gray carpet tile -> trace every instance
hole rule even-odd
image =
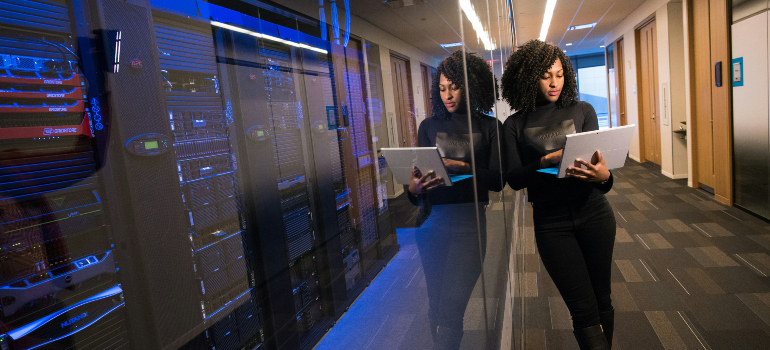
[[[618,226],[613,256],[612,277],[612,298],[616,313],[616,326],[613,350],[639,349],[766,349],[770,347],[770,224],[738,209],[717,203],[709,193],[687,187],[685,180],[671,180],[661,175],[659,168],[629,160],[624,168],[613,171],[615,178],[614,188],[606,195],[614,209]],[[526,309],[528,316],[515,325],[517,341],[526,334],[524,349],[578,349],[570,331],[571,319],[546,270],[539,265],[540,270],[535,274],[542,293],[534,297],[520,298],[518,307]],[[530,266],[532,253],[520,269],[534,271]],[[530,212],[523,223],[531,230],[532,223]]]

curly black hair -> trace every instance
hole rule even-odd
[[[470,95],[470,105],[472,114],[483,113],[490,113],[497,98],[497,83],[489,65],[480,57],[473,53],[467,53],[466,58],[468,72]],[[431,88],[432,116],[442,118],[449,118],[451,115],[446,108],[441,98],[439,89],[440,77],[443,74],[450,81],[462,90],[465,86],[463,66],[463,50],[458,50],[441,62],[438,66],[432,81]],[[467,111],[467,105],[464,103],[458,107],[463,111]],[[463,89],[463,101],[465,101],[465,92]]]
[[[537,99],[539,91],[539,81],[557,59],[561,61],[565,78],[561,93],[556,103],[557,108],[561,108],[575,104],[578,100],[578,91],[575,73],[569,59],[559,47],[537,40],[531,40],[518,48],[506,62],[504,73],[501,80],[502,96],[508,102],[512,109],[524,112],[529,112],[535,109]]]

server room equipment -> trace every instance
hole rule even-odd
[[[11,0],[0,5],[4,14],[0,20],[0,117],[0,349],[45,349],[71,347],[82,349],[126,346],[123,290],[116,274],[115,246],[107,224],[104,202],[105,194],[98,175],[99,168],[92,139],[93,133],[82,65],[72,17],[73,9],[68,2]]]

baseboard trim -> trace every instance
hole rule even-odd
[[[687,174],[677,174],[677,175],[669,173],[669,172],[661,170],[661,173],[665,176],[672,179],[683,179],[687,178]]]
[[[641,163],[641,161],[639,157],[635,156],[629,154],[628,157],[634,160],[639,163]]]
[[[388,195],[387,198],[390,199],[394,199],[402,195],[404,192],[403,186],[400,186],[398,191],[396,193],[392,195]]]

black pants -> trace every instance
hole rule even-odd
[[[533,212],[536,242],[542,262],[561,294],[572,316],[573,328],[577,329],[589,327],[600,323],[599,311],[611,310],[611,272],[612,256],[616,230],[615,218],[611,207],[604,195],[595,190],[590,195],[582,198],[559,202],[533,203]]]
[[[465,204],[450,204],[433,206],[429,217],[415,233],[415,237],[423,267],[427,288],[429,309],[428,313],[434,342],[434,349],[449,350],[459,348],[463,335],[463,318],[473,290],[480,277],[486,248],[486,218],[484,205],[479,206],[481,232],[478,231],[475,212],[476,204],[469,203]]]

